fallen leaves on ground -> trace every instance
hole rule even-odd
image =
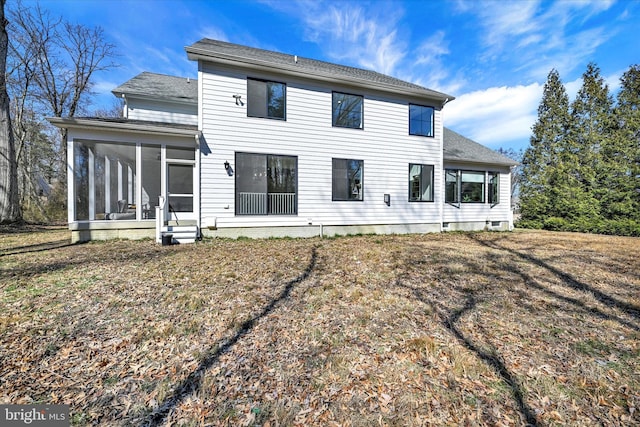
[[[67,246],[68,231],[48,228],[0,234],[0,403],[69,403],[74,425],[244,425],[248,426],[495,425],[639,425],[640,385],[640,239],[546,232],[466,233],[395,236],[358,236],[329,239],[209,240],[198,244],[163,247],[150,241],[112,241]]]

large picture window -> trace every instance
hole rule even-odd
[[[433,137],[434,135],[434,108],[432,107],[409,104],[409,135],[415,135]]]
[[[350,159],[334,159],[332,161],[332,200],[337,201],[363,201],[363,161]]]
[[[282,83],[252,79],[247,79],[247,91],[248,95],[247,106],[247,115],[250,117],[256,117],[278,119],[285,120],[286,100],[286,85]]]
[[[363,128],[363,96],[346,94],[345,93],[333,92],[332,97],[332,125],[336,127],[343,127],[361,129]]]
[[[484,190],[485,186],[485,172],[465,171],[461,171],[461,202],[466,203],[484,203],[485,199],[485,194]]]
[[[445,170],[445,203],[485,203],[485,171]]]
[[[236,186],[236,215],[297,215],[297,157],[293,156],[240,153],[236,153],[236,168],[235,172]]]
[[[434,193],[433,188],[434,165],[409,164],[409,201],[425,201],[432,202]]]

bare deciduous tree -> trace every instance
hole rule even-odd
[[[5,17],[5,0],[0,0],[0,223],[9,223],[22,221],[22,215],[19,200],[17,166],[15,145],[10,113],[10,100],[7,89],[6,78],[6,66],[9,41],[7,30],[8,21]]]
[[[10,31],[11,41],[9,48],[10,65],[8,72],[10,79],[10,91],[15,99],[12,109],[14,119],[18,124],[15,131],[21,186],[30,194],[24,201],[33,202],[46,219],[48,219],[39,203],[39,196],[43,189],[43,181],[58,181],[58,192],[64,191],[66,152],[66,130],[61,130],[56,138],[44,118],[48,116],[61,117],[72,117],[85,113],[90,100],[95,73],[114,66],[115,46],[107,41],[101,27],[91,28],[77,24],[72,24],[53,16],[37,4],[28,7],[18,0],[8,13],[11,19]],[[43,138],[50,134],[49,147],[43,146]],[[36,157],[32,155],[35,150],[42,154]]]

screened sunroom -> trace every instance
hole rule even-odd
[[[149,229],[148,235],[153,236],[153,229],[157,227],[156,220],[161,217],[165,226],[170,221],[185,221],[198,222],[199,196],[199,165],[200,135],[195,126],[136,123],[122,120],[72,119],[50,119],[53,124],[67,129],[67,150],[68,218],[71,230],[84,234],[77,239],[111,237],[108,230],[135,230],[138,235],[144,237],[143,229]]]

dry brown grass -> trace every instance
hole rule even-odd
[[[316,425],[320,426],[423,425],[640,425],[640,239],[562,233],[532,232],[350,237],[324,240],[215,240],[193,245],[163,247],[149,241],[117,241],[68,246],[68,232],[55,228],[0,234],[0,403],[69,403],[75,425]]]

